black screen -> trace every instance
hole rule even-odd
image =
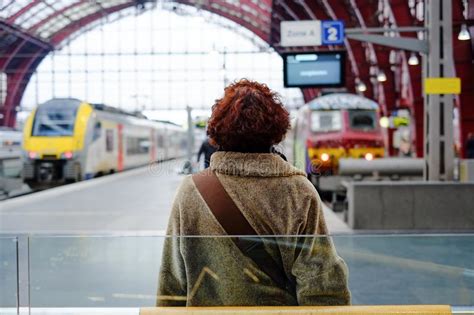
[[[285,87],[340,87],[344,85],[344,76],[345,56],[344,52],[339,51],[336,52],[292,53],[283,55],[284,61],[284,83]]]

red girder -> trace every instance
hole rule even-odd
[[[4,30],[13,34],[18,38],[12,46],[0,58],[0,71],[6,73],[7,77],[7,95],[4,103],[0,110],[3,116],[0,120],[0,125],[14,126],[16,115],[15,107],[19,104],[25,87],[31,75],[30,66],[38,64],[37,60],[38,58],[35,52],[44,52],[40,55],[44,56],[47,52],[53,49],[50,45],[37,38],[33,37],[29,34],[10,25],[4,28]],[[22,49],[30,47],[35,53],[22,55]],[[10,69],[13,62],[20,65],[13,71]]]
[[[14,127],[15,123],[16,115],[16,108],[20,103],[25,89],[34,71],[43,58],[46,56],[49,51],[42,48],[38,48],[36,53],[32,54],[30,58],[23,59],[20,65],[15,72],[7,75],[7,91],[8,91],[4,105],[2,109],[3,119],[3,125]]]
[[[255,10],[259,14],[255,15],[246,12],[246,11],[241,8],[225,1],[219,0],[209,1],[199,2],[199,7],[203,9],[224,17],[246,28],[257,35],[259,37],[266,42],[269,42],[270,38],[271,16],[270,18],[271,13],[264,10],[257,5],[247,0],[240,1],[240,5],[245,5]],[[176,2],[192,6],[197,6],[196,1],[190,0],[177,0]],[[244,19],[243,16],[246,16],[248,20],[255,20],[261,26],[260,28],[255,26],[250,22]],[[229,11],[232,10],[241,13],[242,17],[235,16],[225,11]],[[212,4],[218,5],[218,6],[226,9],[222,10]],[[271,6],[267,1],[267,5]]]
[[[366,57],[364,61],[365,63],[366,79],[364,80],[367,86],[372,88],[372,96],[369,92],[368,97],[375,99],[380,105],[385,114],[387,110],[383,87],[381,88],[379,83],[373,80],[373,78],[370,73],[370,68],[373,66],[378,66],[378,59],[375,51],[374,44],[368,43],[358,43],[362,45]],[[346,0],[346,9],[350,8],[357,21],[361,28],[377,26],[374,22],[374,18],[377,13],[377,2],[373,1],[359,1],[355,0],[351,2],[351,0]],[[357,61],[362,62],[362,59]],[[373,60],[370,58],[376,58]]]
[[[17,12],[11,16],[5,21],[10,24],[14,24],[15,20],[22,15],[27,12],[32,8],[38,4],[42,2],[42,0],[33,0]]]
[[[52,49],[52,47],[47,43],[27,33],[12,26],[8,26],[4,31],[10,32],[18,37],[14,44],[12,44],[6,52],[0,55],[0,71],[5,72],[12,60],[16,58],[29,58],[29,56],[17,56],[26,45],[32,45],[43,48],[48,49]]]
[[[412,66],[402,64],[399,66],[408,68],[409,80],[409,86],[407,87],[401,86],[401,89],[408,89],[412,92],[408,93],[409,98],[405,100],[399,99],[402,102],[409,107],[412,112],[414,119],[415,126],[414,127],[415,134],[414,135],[414,142],[416,150],[416,154],[419,158],[423,156],[424,133],[423,124],[424,118],[423,97],[421,89],[421,83],[422,79],[421,74],[421,60],[420,65]],[[403,0],[391,1],[391,8],[398,26],[412,26],[418,24],[411,15],[407,1]],[[417,34],[409,33],[403,36],[412,37],[416,37]],[[406,58],[403,58],[402,62],[406,62]]]
[[[0,71],[3,72],[5,71],[6,67],[15,57],[27,41],[26,41],[22,39],[17,39],[17,44],[16,44],[4,53],[0,55]]]
[[[362,42],[351,40],[346,40],[346,47],[351,51],[357,73],[354,73],[354,75],[359,77],[367,86],[367,91],[363,94],[369,98],[373,98],[373,89],[370,83],[370,65],[367,61],[365,48]],[[347,27],[358,27],[357,22],[351,15],[350,7],[349,9],[346,4],[339,0],[335,0],[331,1],[327,1],[330,7],[334,12],[337,18],[345,21]],[[348,90],[354,93],[355,89],[355,85],[352,85],[352,89]]]
[[[78,6],[84,3],[91,2],[88,0],[82,0],[75,2],[70,5],[66,6],[59,10],[56,10],[51,14],[37,23],[32,26],[27,30],[30,32],[35,32],[38,28],[47,23],[58,16],[63,15],[66,11],[70,9]]]
[[[378,69],[384,71],[387,78],[385,82],[378,82],[373,76],[370,80],[374,89],[374,97],[380,105],[384,115],[388,115],[396,106],[397,97],[394,74],[391,69],[389,57],[390,53],[390,49],[379,45],[371,44],[367,44],[366,53],[374,56],[376,65]],[[354,12],[359,19],[363,18],[359,23],[364,27],[380,27],[385,26],[378,21],[377,10],[379,9],[376,2],[355,0],[350,3],[356,5],[355,7],[347,5],[357,12]],[[388,129],[386,140],[387,146],[389,150],[389,155],[394,155],[395,153],[393,146],[393,134],[394,130]]]
[[[453,26],[453,54],[456,76],[461,78],[462,86],[461,88],[462,92],[459,96],[459,104],[460,142],[461,156],[465,157],[466,152],[464,147],[469,133],[474,133],[474,65],[473,61],[474,51],[474,27],[470,26],[471,41],[460,41],[456,38],[460,28],[459,24]],[[460,0],[453,3],[453,21],[463,21],[464,19],[462,12],[462,3]],[[469,4],[469,10],[467,18],[471,20],[474,19],[474,0],[471,0]]]
[[[292,19],[301,20],[305,20],[309,18],[315,12],[309,12],[304,10],[302,6],[297,7],[298,4],[291,2],[286,3],[282,2],[278,2],[278,10],[282,10],[280,14],[285,14],[289,17],[284,20],[294,20]],[[303,88],[302,90],[304,101],[307,102],[316,97],[319,93],[319,89],[311,88]],[[278,38],[280,37],[279,26],[274,34],[274,35],[278,34]],[[280,53],[284,50],[278,47],[277,49]],[[302,51],[301,47],[297,50]],[[277,21],[278,25],[281,21]],[[275,5],[274,8],[275,10]]]

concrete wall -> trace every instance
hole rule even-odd
[[[474,183],[474,159],[466,159],[460,161],[460,181],[463,182],[470,182]]]
[[[351,228],[356,229],[385,230],[474,230],[474,183],[447,183],[439,182],[433,183],[405,181],[407,182],[353,182],[348,184],[348,223]]]

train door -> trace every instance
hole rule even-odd
[[[157,160],[161,161],[166,159],[166,152],[165,139],[166,131],[165,126],[159,126],[156,132],[157,155]]]
[[[118,150],[117,161],[117,167],[118,171],[122,171],[124,168],[124,151],[123,132],[123,125],[119,123],[117,126],[118,142],[118,147],[117,145]]]
[[[157,159],[156,149],[157,143],[156,138],[157,140],[156,129],[152,128],[150,128],[150,162],[155,162]]]
[[[98,118],[93,118],[90,125],[88,129],[88,146],[84,151],[86,164],[85,165],[85,179],[89,179],[97,175],[103,173],[103,165],[105,146],[105,138],[104,134],[103,127],[104,122]]]
[[[162,138],[163,140],[163,150],[164,160],[169,159],[170,155],[170,144],[169,137],[170,131],[168,127],[164,125]]]

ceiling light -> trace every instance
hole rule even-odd
[[[461,27],[460,31],[458,35],[458,40],[462,40],[462,41],[466,40],[470,40],[471,39],[470,34],[467,28],[466,24],[462,24]]]
[[[384,71],[383,70],[379,70],[377,77],[377,81],[379,82],[383,82],[387,81],[387,77]]]
[[[361,92],[365,92],[367,89],[367,88],[366,84],[361,81],[359,81],[356,86],[357,91]]]
[[[419,64],[419,60],[416,54],[417,53],[412,52],[408,60],[408,64],[411,65],[417,65]]]

